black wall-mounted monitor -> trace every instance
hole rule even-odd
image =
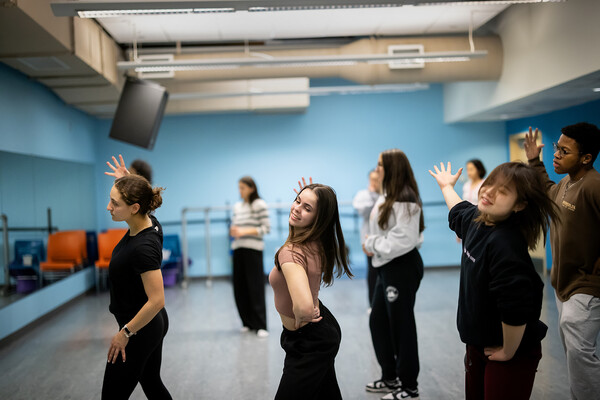
[[[154,145],[168,99],[168,94],[165,88],[157,84],[152,82],[131,77],[127,77],[113,120],[110,132],[109,137],[118,140],[151,150]]]

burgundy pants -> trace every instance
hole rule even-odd
[[[541,344],[525,349],[519,349],[512,359],[505,362],[491,361],[484,355],[483,350],[471,345],[466,345],[465,366],[465,380],[466,400],[526,400],[530,397],[538,364],[542,356],[541,351]]]

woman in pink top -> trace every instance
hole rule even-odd
[[[319,289],[322,281],[327,286],[332,285],[335,266],[335,275],[340,278],[343,273],[351,277],[347,253],[339,218],[337,199],[335,193],[331,187],[319,184],[310,184],[301,189],[291,207],[289,219],[289,236],[284,244],[275,254],[275,266],[268,277],[274,292],[275,306],[280,315],[283,326],[281,345],[286,353],[282,377],[275,399],[287,400],[300,399],[342,399],[337,381],[334,364],[341,340],[341,330],[335,318],[318,298]]]

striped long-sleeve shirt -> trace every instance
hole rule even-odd
[[[234,205],[233,212],[232,225],[244,228],[252,227],[258,230],[258,235],[248,235],[240,237],[234,240],[231,245],[232,249],[247,248],[261,251],[265,248],[262,236],[269,233],[270,229],[270,221],[267,206],[265,201],[259,198],[255,200],[250,204],[246,202],[239,202]]]

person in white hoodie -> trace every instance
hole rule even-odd
[[[383,194],[377,201],[371,213],[369,223],[369,231],[362,248],[368,256],[372,256],[372,262],[378,273],[372,301],[372,310],[370,316],[370,328],[375,353],[382,370],[381,378],[366,385],[366,390],[372,392],[389,393],[381,399],[419,399],[417,378],[419,373],[419,362],[417,336],[414,309],[416,294],[423,276],[423,262],[418,249],[423,241],[424,219],[422,209],[422,203],[412,169],[406,155],[398,149],[391,149],[380,153],[377,170],[381,177]]]
[[[368,187],[357,192],[353,199],[352,205],[357,211],[359,215],[363,218],[363,222],[361,226],[361,243],[364,243],[364,239],[369,231],[369,220],[372,209],[380,195],[380,189],[381,183],[379,175],[376,170],[369,171],[369,183]],[[372,260],[370,256],[367,256],[367,273],[368,293],[369,307],[372,300],[372,296],[377,278],[377,274],[372,264]]]

